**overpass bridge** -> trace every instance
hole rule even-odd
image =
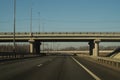
[[[33,53],[38,53],[40,52],[40,48],[41,42],[88,42],[89,46],[89,54],[94,56],[98,56],[99,54],[99,43],[102,42],[120,42],[120,32],[39,32],[41,33],[37,32],[32,33],[26,32],[17,32],[19,33],[15,33],[15,40],[17,42],[29,42],[30,44],[30,52]],[[0,42],[13,42],[13,36],[14,34],[11,32],[3,32],[1,33],[0,34]]]

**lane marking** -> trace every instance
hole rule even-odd
[[[40,67],[44,64],[40,64],[38,65],[36,66],[39,67]],[[52,61],[52,59],[47,60],[50,61]]]
[[[78,61],[74,58],[72,56],[72,58],[78,65],[79,63],[79,67],[80,66],[87,72],[95,79],[97,80],[101,80],[101,79],[88,69],[84,66]]]
[[[39,67],[40,67],[44,64],[40,64],[38,65],[36,66]]]

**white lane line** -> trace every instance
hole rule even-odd
[[[101,79],[88,69],[79,62],[74,58],[72,57],[73,60],[78,64],[91,75],[94,79],[98,80],[102,80]]]
[[[39,67],[40,67],[44,64],[40,64],[38,65],[36,66]]]

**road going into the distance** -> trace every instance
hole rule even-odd
[[[79,58],[81,57],[62,56],[47,56],[45,57],[41,57],[28,59],[12,61],[10,62],[0,63],[0,80],[120,80],[120,75],[119,77],[120,72],[118,71],[113,70],[109,68],[103,66],[84,59]]]

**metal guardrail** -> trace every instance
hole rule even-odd
[[[103,64],[110,65],[108,66],[114,67],[120,69],[120,60],[117,60],[110,58],[98,57],[97,61],[98,59],[98,63],[99,62]]]
[[[0,52],[0,63],[1,61],[10,60],[16,59],[29,58],[34,57],[45,56],[45,54],[41,53],[37,54],[39,53],[31,53],[33,54],[29,53],[21,53],[15,52],[17,53],[11,52]]]
[[[98,63],[99,65],[99,63],[113,69],[120,70],[120,59],[118,60],[119,59],[115,59],[108,57],[97,57],[85,55],[80,55],[81,58],[94,62]]]

